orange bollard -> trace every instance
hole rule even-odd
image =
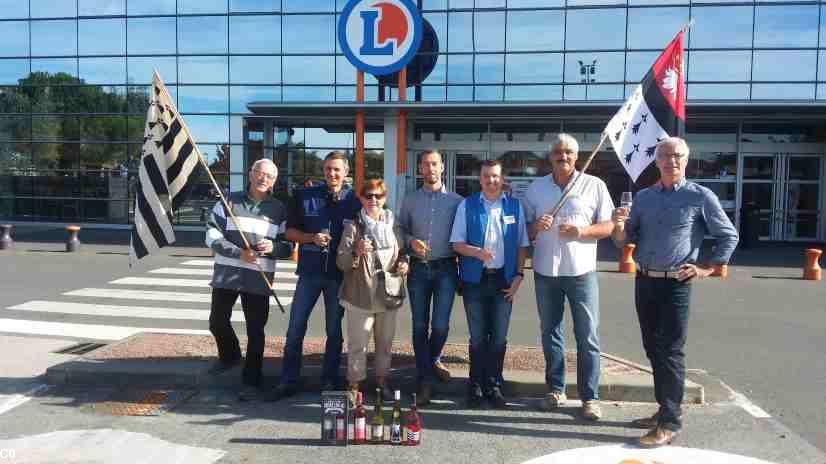
[[[622,254],[621,259],[619,263],[619,273],[635,273],[636,269],[636,265],[633,259],[633,251],[637,245],[634,244],[626,244],[622,250]]]
[[[711,276],[715,277],[719,277],[724,280],[727,276],[728,266],[725,264],[721,265],[715,265],[711,267],[713,267],[713,271],[711,275]]]
[[[299,248],[298,243],[294,243],[293,249],[292,252],[290,259],[294,262],[298,262],[298,254]]]
[[[803,274],[803,280],[812,280],[819,281],[822,277],[822,270],[819,264],[819,258],[823,251],[819,249],[805,249],[805,264]]]

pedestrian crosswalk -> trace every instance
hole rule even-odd
[[[134,276],[115,279],[102,286],[82,288],[65,292],[57,298],[33,300],[4,308],[0,320],[0,333],[57,336],[80,339],[103,340],[117,340],[142,332],[152,332],[209,335],[208,325],[211,291],[209,284],[213,263],[212,259],[190,259],[171,267],[156,268],[147,272],[148,276]],[[285,306],[291,303],[297,280],[295,263],[279,261],[273,285],[280,302]],[[244,319],[239,298],[232,316],[232,322],[243,323]],[[275,299],[271,297],[271,308],[276,307]]]

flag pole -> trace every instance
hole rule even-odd
[[[563,194],[549,214],[554,217],[564,205],[572,192],[576,184],[588,168],[598,152],[607,139],[608,135],[606,132],[603,132],[600,140],[596,147],[592,152],[581,170],[574,179],[570,181]]]
[[[252,251],[252,248],[245,234],[241,228],[237,218],[225,197],[221,188],[214,177],[197,145],[193,139],[192,144],[200,162],[205,169],[212,183],[216,190],[223,205],[229,216],[239,233],[246,249]],[[285,314],[285,310],[273,288],[272,284],[258,261],[254,263],[275,300],[281,312]],[[165,84],[161,87],[166,94],[174,112],[179,115],[178,119],[181,124],[183,129],[192,137],[192,134],[182,116],[178,111],[174,102],[168,93]],[[160,82],[164,84],[156,69],[154,72]]]

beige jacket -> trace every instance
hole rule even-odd
[[[360,239],[357,229],[356,220],[345,225],[337,251],[336,264],[343,273],[344,277],[339,296],[344,301],[368,312],[376,313],[385,311],[382,305],[375,301],[378,281],[377,275],[378,269],[377,262],[381,263],[381,269],[387,272],[394,272],[400,259],[400,238],[397,228],[392,249],[388,249],[383,254],[386,259],[377,259],[377,251],[361,257],[354,269],[353,265],[355,258],[355,242]]]

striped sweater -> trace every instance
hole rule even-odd
[[[222,288],[269,296],[270,292],[256,265],[243,262],[240,258],[244,243],[234,222],[227,216],[224,205],[219,201],[214,207],[207,222],[206,243],[215,253],[213,277],[210,285],[215,288]],[[246,192],[233,192],[227,199],[238,221],[238,225],[252,246],[262,239],[270,239],[273,243],[273,253],[259,256],[258,260],[271,282],[276,266],[276,258],[288,258],[292,249],[292,244],[284,239],[283,235],[286,229],[286,210],[283,204],[277,199],[270,197],[258,202],[249,197]]]

